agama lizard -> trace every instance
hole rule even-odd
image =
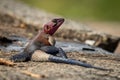
[[[38,32],[37,36],[36,36],[31,40],[23,51],[15,55],[14,55],[10,58],[12,61],[19,62],[32,60],[35,61],[49,61],[59,63],[65,63],[70,64],[77,65],[89,68],[93,68],[103,70],[107,70],[99,67],[96,67],[86,63],[83,63],[83,62],[72,59],[68,59],[65,53],[62,49],[63,48],[59,48],[55,47],[55,40],[52,36],[56,31],[62,24],[64,21],[64,19],[62,18],[56,18],[44,25],[44,29],[43,30]]]

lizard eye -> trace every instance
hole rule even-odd
[[[57,23],[57,19],[53,19],[52,22]]]

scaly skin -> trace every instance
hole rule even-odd
[[[65,53],[62,49],[63,48],[57,48],[53,45],[55,45],[55,41],[53,37],[52,36],[64,21],[64,19],[60,18],[58,19],[54,19],[48,23],[44,25],[44,29],[40,32],[40,30],[36,37],[34,38],[33,39],[33,40],[29,42],[29,43],[24,50],[24,51],[11,57],[11,61],[12,60],[16,62],[25,61],[33,60],[31,61],[49,61],[59,63],[63,63],[75,65],[82,66],[88,68],[93,68],[101,70],[107,70],[109,69],[105,69],[98,67],[93,66],[89,64],[83,63],[83,62],[71,59],[67,59],[67,57]],[[57,57],[57,54],[59,54],[59,57]]]

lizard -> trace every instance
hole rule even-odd
[[[55,54],[60,52],[58,51],[63,49],[54,47],[56,41],[55,40],[52,36],[56,31],[62,24],[64,21],[64,19],[62,18],[55,18],[57,19],[53,19],[49,22],[44,25],[43,30],[38,32],[38,34],[29,42],[28,43],[24,50],[21,52],[15,55],[13,55],[10,59],[16,62],[27,61],[29,61],[30,60],[32,55],[35,50],[39,50],[39,49],[41,50],[42,49],[44,50],[51,54],[52,52],[52,55],[57,55]],[[59,54],[63,56],[62,57],[68,58],[67,57],[65,53],[61,54],[63,53]],[[51,48],[49,49],[50,51],[48,52],[47,50],[48,48],[47,47]],[[45,49],[46,47],[47,49]]]
[[[93,66],[89,64],[81,62],[82,61],[78,61],[74,59],[71,59],[67,58],[66,54],[65,53],[62,48],[59,48],[55,47],[55,42],[56,42],[54,38],[52,36],[63,23],[64,22],[64,18],[57,18],[53,19],[49,22],[45,24],[42,31],[39,31],[37,35],[31,40],[23,51],[17,54],[14,55],[9,59],[15,62],[22,62],[31,60],[34,61],[49,61],[59,63],[63,63],[75,65],[81,66],[89,68],[93,68],[102,70],[106,70],[106,69],[98,67]]]

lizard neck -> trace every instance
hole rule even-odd
[[[46,32],[40,31],[39,32],[33,40],[33,42],[38,42],[45,45],[51,45],[48,40],[49,38],[49,34],[44,33]]]
[[[39,31],[37,35],[36,34],[35,38],[32,38],[34,39],[30,42],[33,43],[38,43],[42,45],[43,46],[54,46],[55,44],[55,40],[51,35],[47,34],[43,31]]]

